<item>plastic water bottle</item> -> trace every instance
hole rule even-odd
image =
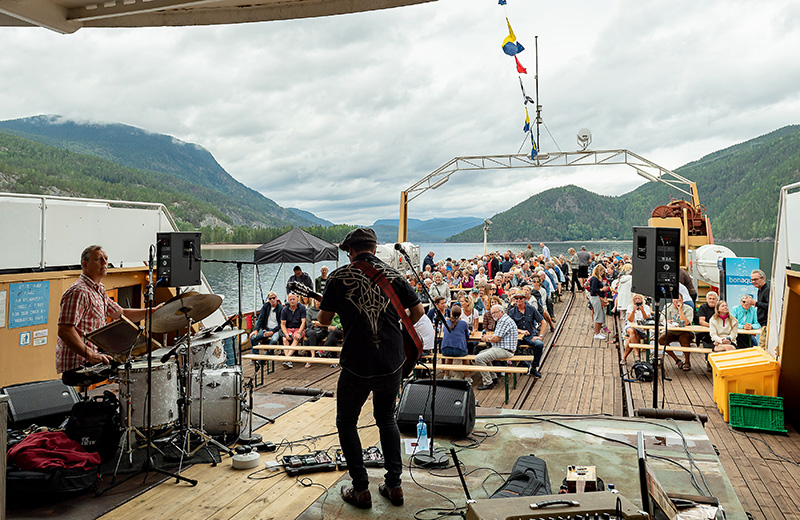
[[[429,449],[429,442],[426,423],[425,423],[422,415],[420,414],[419,419],[417,426],[417,445],[418,443],[417,450],[420,451],[425,451]]]

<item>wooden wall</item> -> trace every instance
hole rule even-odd
[[[52,272],[29,273],[0,275],[0,294],[6,292],[4,308],[0,310],[5,318],[3,327],[0,327],[0,387],[21,383],[54,379],[58,378],[55,367],[55,353],[61,294],[80,276],[80,271],[59,271]],[[11,284],[39,281],[49,281],[48,319],[46,323],[36,325],[10,328],[9,315],[12,297]],[[138,301],[134,298],[130,305],[137,307],[142,305],[141,294],[147,283],[147,271],[145,267],[109,269],[109,273],[103,282],[112,298],[124,295],[128,298],[138,295]],[[21,335],[30,333],[30,344],[21,346]],[[122,306],[127,306],[123,297]]]

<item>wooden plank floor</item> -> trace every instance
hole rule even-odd
[[[800,462],[800,437],[792,428],[787,435],[752,432],[743,433],[732,429],[724,421],[713,399],[713,377],[702,354],[692,354],[690,359],[692,367],[687,373],[677,367],[673,360],[667,358],[665,376],[670,379],[659,385],[659,407],[669,409],[688,410],[709,416],[705,429],[709,438],[719,451],[719,457],[744,509],[757,519],[800,519],[800,467],[778,457]],[[652,383],[630,383],[634,407],[652,407],[653,401]],[[767,445],[777,454],[771,453]]]
[[[604,413],[621,416],[623,411],[618,351],[609,334],[609,340],[593,340],[592,315],[582,294],[578,294],[564,323],[563,330],[556,343],[551,349],[541,371],[543,378],[537,381],[519,406],[520,409],[573,414],[591,414]]]
[[[797,433],[792,431],[786,436],[752,433],[745,437],[729,429],[713,403],[711,378],[702,355],[693,355],[693,369],[687,373],[677,370],[673,362],[666,364],[666,375],[672,379],[663,387],[664,407],[692,410],[710,417],[705,429],[709,438],[720,450],[720,458],[743,506],[757,519],[800,519],[797,505],[800,501],[800,468],[772,454],[765,445],[752,439],[763,439],[778,455],[793,461],[800,460],[800,444]],[[475,393],[481,406],[511,408],[569,414],[609,414],[622,417],[624,400],[618,346],[613,342],[592,340],[591,315],[583,296],[578,294],[568,315],[564,316],[568,303],[557,303],[555,314],[564,320],[562,332],[550,350],[541,370],[544,378],[537,380],[521,375],[516,391],[512,389],[509,404],[505,404],[503,386]],[[201,482],[194,488],[168,481],[106,515],[107,519],[178,518],[242,519],[247,518],[294,518],[303,513],[317,519],[320,512],[311,505],[324,493],[320,486],[304,487],[293,478],[282,475],[259,481],[247,480],[247,472],[231,470],[228,458],[216,468],[203,464],[189,468],[184,474]],[[315,448],[324,449],[339,443],[335,433],[335,407],[331,398],[324,398],[315,403],[308,403],[282,416],[279,421],[260,430],[266,440],[298,439],[306,435],[333,434],[316,441]],[[297,363],[290,371],[278,366],[276,372],[266,376],[264,385],[257,392],[272,392],[284,387],[310,387],[336,391],[339,369],[317,364],[308,369]],[[633,383],[630,390],[634,408],[652,406],[652,385]],[[324,504],[325,517],[346,519],[354,510],[344,508],[339,498],[333,494]],[[342,471],[314,475],[314,481],[330,487],[342,476]],[[362,430],[364,445],[377,442],[377,429],[373,427]],[[361,424],[371,424],[371,407],[368,403],[363,412]],[[244,366],[245,376],[252,375],[252,365]],[[549,330],[546,343],[553,342],[553,333]],[[262,454],[262,462],[275,454]],[[480,377],[473,380],[480,385]]]

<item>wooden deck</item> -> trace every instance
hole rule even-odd
[[[607,414],[615,416],[630,416],[636,408],[652,406],[652,385],[643,383],[622,384],[619,347],[615,342],[592,340],[591,314],[582,295],[577,295],[570,309],[569,301],[557,304],[556,313],[561,323],[559,335],[549,331],[546,337],[546,355],[541,368],[542,380],[521,375],[516,389],[512,389],[509,404],[505,406],[503,388],[499,385],[490,390],[475,392],[479,406],[567,414]],[[376,510],[363,513],[341,503],[336,485],[327,497],[320,486],[303,487],[295,478],[279,475],[267,480],[248,480],[246,471],[234,471],[227,458],[217,467],[198,465],[186,470],[184,474],[201,482],[194,488],[168,481],[101,517],[106,519],[177,518],[238,519],[249,518],[321,518],[323,498],[325,518],[348,518],[401,513],[396,508],[387,510],[376,492],[372,497]],[[664,387],[664,407],[694,411],[709,416],[704,432],[720,452],[719,457],[744,509],[757,519],[800,519],[800,468],[772,454],[765,445],[752,439],[762,439],[780,456],[796,461],[800,460],[800,438],[793,429],[787,436],[751,433],[746,437],[730,429],[717,411],[712,398],[712,379],[701,354],[692,354],[693,368],[687,373],[677,370],[671,361],[666,367],[669,380]],[[287,413],[275,424],[260,429],[266,440],[278,442],[282,439],[300,440],[310,435],[315,436],[314,448],[323,449],[338,444],[334,428],[335,400],[324,397],[317,402],[307,403]],[[335,391],[339,369],[317,364],[305,370],[300,362],[292,369],[279,368],[267,377],[259,392],[273,392],[285,387],[308,387]],[[346,474],[341,472],[313,474],[313,483],[330,487]],[[365,445],[377,443],[377,428],[367,427],[361,434]],[[361,424],[371,424],[371,406],[364,407]],[[450,488],[458,488],[457,479],[444,484]],[[244,366],[245,376],[252,374],[252,364]],[[262,453],[262,464],[275,455]],[[416,489],[410,482],[407,497]],[[409,518],[416,508],[405,508]],[[422,495],[413,500],[426,500]]]
[[[749,431],[746,435],[740,431],[731,429],[724,421],[713,399],[713,377],[702,354],[692,354],[690,359],[692,368],[688,373],[678,369],[670,357],[666,359],[666,377],[670,379],[659,385],[659,408],[688,410],[709,416],[705,428],[706,434],[719,451],[719,457],[743,507],[756,519],[800,519],[800,467],[779,457],[796,462],[800,461],[800,436],[790,426],[788,435],[762,433]],[[653,406],[652,384],[631,383],[630,388],[634,408]]]

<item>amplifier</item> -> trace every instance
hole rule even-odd
[[[650,517],[624,496],[610,491],[571,494],[546,495],[512,498],[471,500],[467,502],[466,520],[493,520],[498,519],[531,520],[563,517],[580,518],[591,520],[603,518],[609,520],[646,520]],[[620,502],[619,512],[617,508],[618,498]]]

